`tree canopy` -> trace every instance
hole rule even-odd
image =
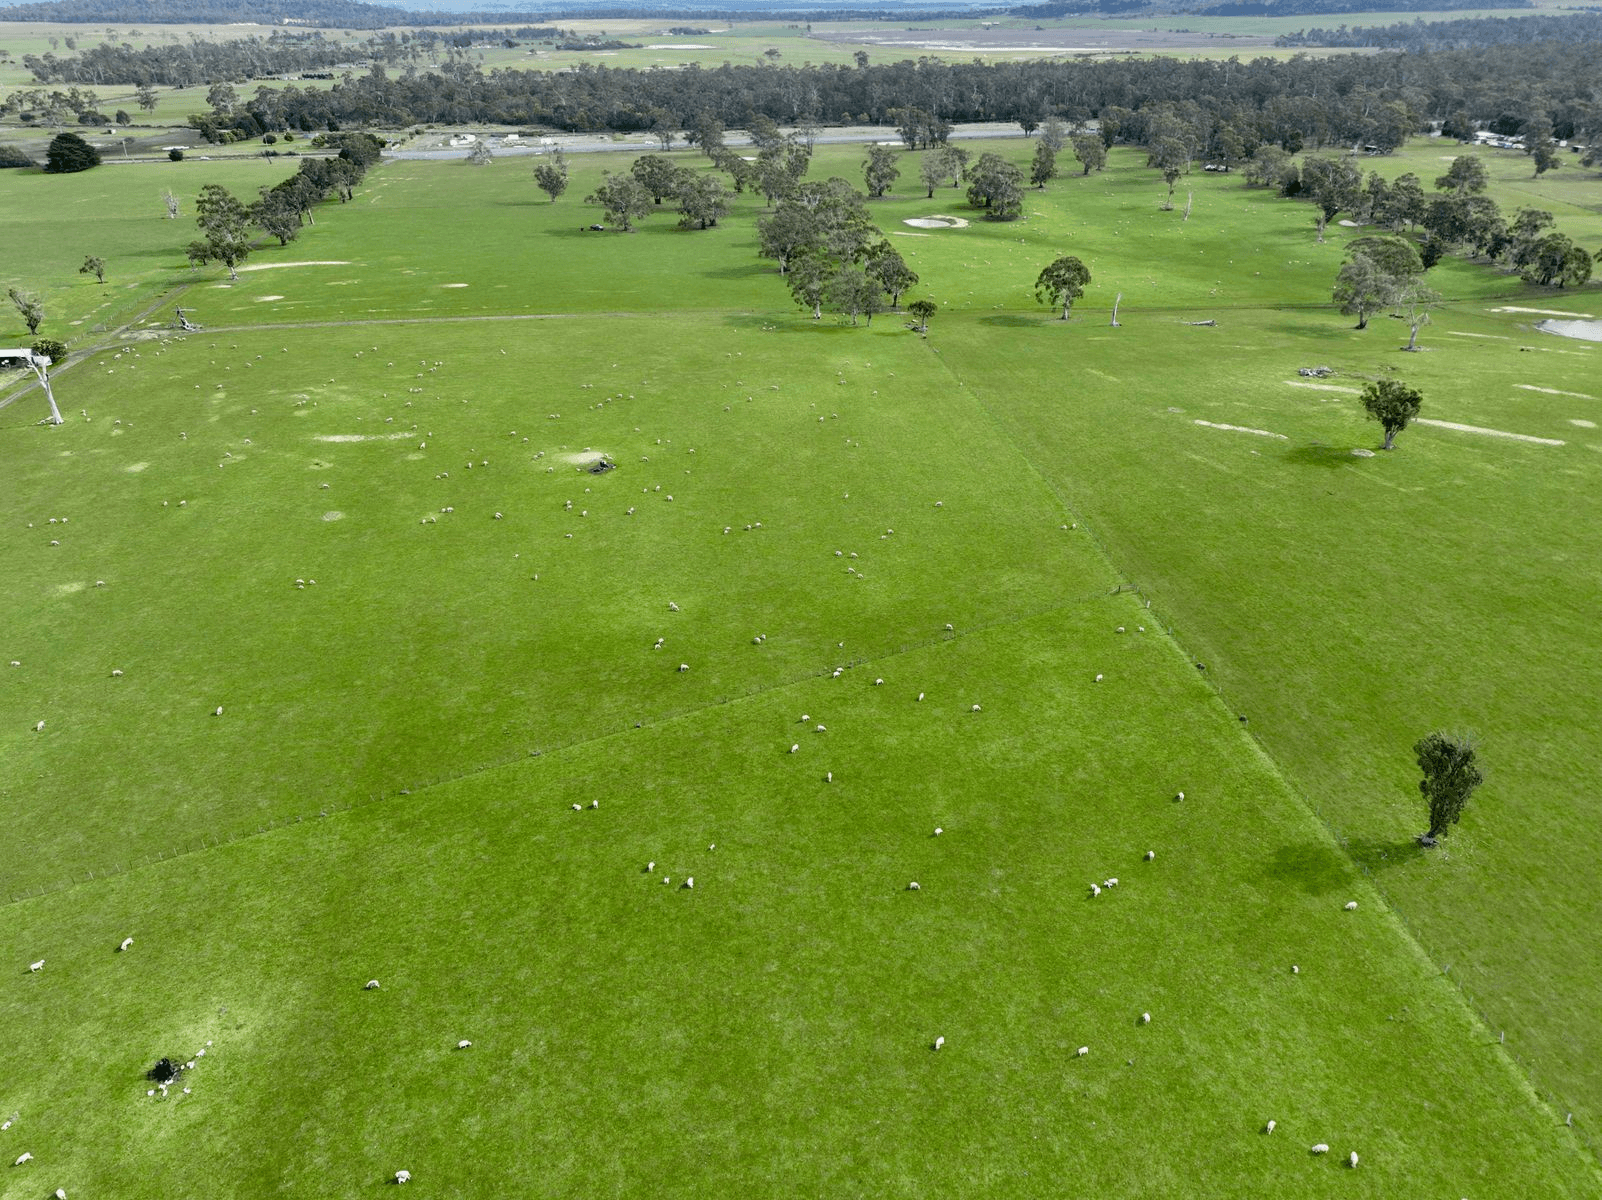
[[[63,132],[54,137],[48,147],[45,171],[49,173],[72,173],[90,169],[101,164],[101,157],[98,151],[79,135],[71,132]]]
[[[1036,281],[1035,294],[1041,302],[1062,307],[1061,320],[1068,320],[1073,302],[1082,295],[1091,278],[1091,270],[1076,256],[1064,256],[1054,261],[1042,270]]]
[[[1436,731],[1419,740],[1413,748],[1423,775],[1418,787],[1426,802],[1430,827],[1425,838],[1434,839],[1445,836],[1451,825],[1457,824],[1471,795],[1483,781],[1484,776],[1476,761],[1477,755],[1472,739]]]
[[[1420,411],[1423,397],[1420,392],[1396,380],[1382,380],[1365,384],[1359,401],[1367,415],[1380,423],[1384,431],[1383,449],[1392,450],[1395,436],[1405,428]]]

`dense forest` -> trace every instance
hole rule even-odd
[[[74,55],[25,55],[22,61],[39,82],[108,85],[159,85],[185,87],[219,81],[301,74],[349,64],[419,62],[490,41],[548,42],[557,45],[581,48],[603,44],[581,41],[557,27],[522,27],[514,29],[447,32],[424,30],[380,33],[358,41],[332,40],[317,32],[280,33],[213,43],[197,39],[142,47],[104,42]]]
[[[1420,51],[1499,45],[1519,45],[1546,41],[1573,44],[1602,42],[1602,10],[1557,15],[1545,14],[1514,17],[1468,18],[1425,22],[1421,20],[1378,26],[1329,29],[1313,28],[1277,38],[1276,45],[1288,47],[1366,47]]]

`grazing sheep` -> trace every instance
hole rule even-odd
[[[1117,886],[1119,881],[1118,881],[1117,877],[1110,877],[1104,881],[1104,887],[1111,888]]]
[[[45,960],[38,960],[39,961],[29,964],[29,971],[35,973],[40,971],[45,964]]]
[[[1144,856],[1145,861],[1152,861],[1155,857],[1155,851],[1149,849]]]
[[[907,886],[907,890],[912,891],[916,891],[921,890],[918,882],[912,881]]]
[[[920,692],[917,697],[917,701],[921,702],[925,697],[925,693]]]
[[[1327,1153],[1329,1149],[1328,1145],[1324,1143],[1313,1144],[1311,1148],[1311,1154],[1319,1155]]]
[[[793,754],[799,751],[799,744],[792,744],[789,753]]]
[[[1103,675],[1098,673],[1095,677],[1094,681],[1098,683],[1103,680]]]
[[[811,719],[809,714],[802,714],[799,719],[800,723],[808,723]]]
[[[380,988],[380,982],[376,979],[370,979],[364,986],[364,990],[376,990]]]
[[[1292,964],[1292,974],[1299,975],[1299,965]]]
[[[1143,1012],[1141,1016],[1141,1024],[1149,1024],[1152,1020],[1150,1012]]]
[[[41,720],[35,725],[35,732],[41,732],[45,727],[45,721]]]
[[[943,1036],[937,1036],[933,1045],[933,1049],[937,1051],[943,1047],[945,1040]]]
[[[1090,885],[1090,889],[1092,897],[1099,897],[1102,889],[1094,883]]]
[[[214,711],[213,716],[221,716],[223,713],[223,706],[218,706]]]
[[[57,1188],[53,1194],[55,1200],[67,1200],[67,1192],[62,1188]]]
[[[825,779],[826,783],[832,783],[832,771],[830,772],[826,772]]]
[[[820,723],[816,725],[815,730],[817,732],[827,732],[826,728],[827,727]]]
[[[122,669],[113,669],[111,673],[112,677],[122,677],[123,673]]]
[[[1080,1057],[1088,1055],[1089,1051],[1089,1046],[1080,1046],[1075,1054]]]
[[[1179,791],[1175,796],[1176,801],[1184,801],[1185,797],[1185,793],[1183,791]]]
[[[881,678],[875,678],[875,686],[880,686],[884,684],[884,680]]]
[[[572,803],[572,811],[582,811],[582,806],[578,803]]]
[[[119,952],[126,952],[132,945],[134,940],[131,936],[124,939],[120,944],[118,948]]]
[[[678,668],[678,672],[686,672],[690,669],[689,664],[681,663]]]
[[[457,1046],[458,1050],[470,1048],[474,1044],[469,1040],[463,1039],[458,1041]]]
[[[396,1184],[402,1184],[406,1183],[410,1180],[411,1176],[409,1171],[402,1169],[395,1173],[395,1180]]]
[[[1344,906],[1345,911],[1354,911],[1358,909],[1358,904],[1355,900],[1347,902]]]
[[[1358,1165],[1359,1161],[1359,1156],[1354,1150],[1349,1154],[1348,1166],[1355,1169]]]
[[[1276,1126],[1276,1121],[1272,1119],[1267,1121],[1264,1132],[1270,1134],[1273,1132]]]
[[[676,612],[680,611],[676,603],[670,601],[669,606],[669,611]]]
[[[973,704],[971,707],[971,711],[976,713],[981,711],[981,706],[978,704]]]
[[[693,876],[687,878],[683,886],[688,890],[693,890],[694,886],[694,879]]]
[[[25,1152],[16,1159],[14,1165],[19,1166],[33,1158],[32,1152]]]
[[[934,830],[934,836],[940,836],[943,832],[943,828],[937,826]]]

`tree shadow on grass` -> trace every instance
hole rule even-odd
[[[1320,896],[1333,892],[1352,882],[1356,874],[1352,861],[1337,849],[1321,842],[1281,846],[1270,858],[1264,873],[1269,879],[1296,887],[1311,895]]]
[[[1046,325],[1054,318],[1029,317],[1009,314],[999,314],[984,317],[980,319],[980,323],[992,326],[1010,328],[1031,328]]]
[[[1420,845],[1415,836],[1395,838],[1370,838],[1348,839],[1345,843],[1345,849],[1352,859],[1373,873],[1413,863],[1430,852]]]
[[[1351,465],[1357,461],[1349,449],[1343,449],[1321,444],[1313,444],[1293,448],[1285,454],[1285,460],[1293,464],[1334,468]]]

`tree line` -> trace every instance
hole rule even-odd
[[[212,124],[224,129],[235,119],[264,130],[470,122],[551,127],[572,132],[684,130],[703,118],[742,129],[759,118],[786,124],[901,124],[908,112],[924,113],[930,123],[919,139],[935,140],[956,121],[1015,121],[1031,130],[1051,114],[1076,124],[1115,119],[1115,140],[1143,144],[1144,113],[1163,107],[1186,113],[1186,120],[1223,151],[1238,141],[1242,160],[1259,144],[1273,142],[1292,152],[1336,145],[1393,148],[1432,122],[1515,131],[1538,114],[1549,122],[1556,138],[1602,137],[1602,102],[1594,91],[1594,48],[1542,43],[1411,54],[1213,61],[1162,58],[1100,62],[949,63],[930,58],[880,66],[743,66],[652,71],[581,65],[577,70],[482,72],[466,61],[444,64],[439,72],[392,74],[379,65],[330,89],[263,88],[231,113],[213,113]]]
[[[1542,42],[1560,42],[1571,45],[1602,42],[1602,11],[1557,14],[1544,13],[1513,17],[1490,17],[1404,22],[1383,26],[1340,26],[1335,29],[1312,28],[1276,38],[1275,45],[1283,47],[1331,47],[1376,48],[1423,51],[1504,45],[1525,45]]]

